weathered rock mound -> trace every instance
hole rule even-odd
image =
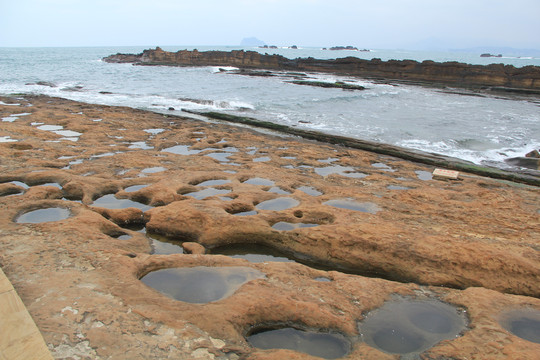
[[[234,66],[244,68],[254,68],[276,70],[326,72],[359,76],[369,78],[376,78],[434,83],[451,84],[455,86],[476,87],[500,87],[540,91],[540,67],[530,66],[519,68],[509,65],[500,64],[482,65],[473,65],[456,62],[448,62],[440,63],[428,60],[421,62],[410,60],[395,60],[383,61],[379,59],[366,60],[353,57],[325,60],[310,58],[289,59],[279,55],[261,54],[257,52],[240,50],[227,52],[221,51],[210,51],[204,52],[183,50],[176,52],[167,52],[158,47],[154,49],[146,50],[139,54],[118,54],[105,57],[104,61],[114,63],[132,63],[140,65],[197,66]]]

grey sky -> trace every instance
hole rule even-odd
[[[0,0],[0,46],[39,46],[200,45],[237,45],[245,37],[257,37],[268,44],[310,46],[352,45],[363,48],[417,48],[421,46],[436,46],[442,48],[463,48],[479,46],[507,46],[517,48],[540,48],[540,0],[290,0],[106,0]]]

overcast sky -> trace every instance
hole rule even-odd
[[[363,48],[417,48],[421,46],[436,46],[442,48],[464,48],[480,46],[501,46],[540,49],[540,0],[188,0],[0,0],[0,46],[107,46],[134,45],[151,46],[182,45],[238,45],[244,37],[257,37],[269,45],[288,46],[320,46],[351,45]]]

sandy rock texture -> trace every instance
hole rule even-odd
[[[220,123],[163,115],[126,108],[91,105],[61,99],[29,96],[0,97],[0,118],[11,118],[0,125],[0,264],[39,327],[55,359],[316,359],[309,355],[289,350],[262,350],[250,346],[245,337],[256,327],[291,326],[307,330],[334,331],[343,334],[352,344],[346,359],[396,359],[400,357],[366,345],[357,327],[368,314],[397,297],[416,299],[438,299],[454,306],[457,312],[468,318],[466,327],[457,338],[443,341],[420,355],[426,359],[535,359],[540,352],[540,345],[511,334],[499,322],[502,313],[515,309],[540,310],[540,194],[538,188],[461,173],[458,181],[429,179],[433,168],[392,157]],[[245,283],[230,297],[203,305],[179,301],[163,295],[139,280],[147,274],[160,269],[196,267],[251,267],[265,276]],[[266,246],[298,260],[294,262],[255,262],[219,254],[216,249],[229,246]],[[69,218],[40,223],[16,222],[21,214],[45,208],[69,209]],[[99,207],[100,197],[112,194],[125,203]],[[172,254],[158,251],[159,243],[185,249]]]

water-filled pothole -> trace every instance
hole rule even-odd
[[[190,145],[178,145],[163,149],[162,148],[161,152],[166,152],[178,155],[193,155],[198,154],[203,150],[190,150]]]
[[[274,185],[274,181],[268,179],[256,177],[255,178],[251,178],[243,182],[245,184],[257,185],[264,186],[272,186]]]
[[[278,187],[275,186],[268,190],[268,192],[270,192],[282,195],[288,195],[292,193],[279,187]]]
[[[152,272],[140,279],[143,283],[172,298],[184,302],[202,304],[220,300],[229,297],[245,283],[252,280],[257,279],[264,278],[264,274],[258,270],[247,267],[206,267],[200,266],[191,268],[172,268],[159,270]]]
[[[412,189],[410,187],[394,185],[389,185],[388,184],[387,189],[392,190],[408,190]]]
[[[323,203],[323,204],[339,208],[363,212],[374,214],[382,210],[377,204],[369,202],[359,202],[354,200],[342,199],[336,200],[330,200]]]
[[[308,186],[301,186],[297,188],[297,189],[304,192],[305,193],[312,196],[319,196],[323,194],[322,192],[312,187]]]
[[[508,311],[501,315],[500,324],[509,332],[525,340],[536,343],[540,343],[540,311],[531,309],[518,309],[514,310]]]
[[[296,229],[301,228],[306,228],[319,226],[319,224],[309,223],[297,223],[283,222],[279,222],[273,225],[272,224],[272,228],[276,230],[287,231]]]
[[[216,247],[210,250],[210,254],[217,254],[229,256],[233,258],[238,258],[247,260],[254,263],[258,263],[271,261],[278,262],[294,262],[296,261],[277,249],[264,245],[248,243],[250,244],[234,244]]]
[[[101,197],[95,200],[92,205],[93,206],[101,207],[109,209],[123,209],[132,207],[137,208],[143,211],[143,212],[152,208],[151,206],[147,205],[127,199],[120,199],[116,198],[114,194],[109,194]]]
[[[209,197],[219,195],[223,195],[231,192],[231,190],[227,189],[206,188],[206,189],[195,192],[192,192],[184,194],[185,196],[189,196],[194,198],[198,200],[202,200]]]
[[[142,185],[136,185],[130,186],[124,189],[124,191],[129,193],[131,192],[135,192],[140,190],[148,186],[149,185],[144,184]]]
[[[228,157],[232,155],[231,153],[215,152],[214,153],[210,153],[205,155],[214,159],[221,162],[229,162],[230,160]]]
[[[395,169],[392,168],[386,164],[382,163],[374,163],[370,166],[383,170],[383,171],[394,172],[395,172]]]
[[[55,182],[51,182],[49,183],[43,183],[35,185],[37,186],[50,186],[55,187],[59,189],[62,189],[62,186],[59,184]]]
[[[223,185],[231,182],[227,179],[214,179],[212,180],[208,180],[198,183],[192,185],[201,186],[216,186]]]
[[[271,160],[271,157],[267,156],[262,156],[264,157],[255,158],[254,157],[253,162],[267,162]]]
[[[315,168],[314,171],[319,175],[324,177],[332,174],[336,174],[347,177],[354,178],[363,178],[367,176],[367,174],[355,171],[355,169],[351,167],[347,167],[339,165],[334,166],[330,166],[321,168]]]
[[[299,330],[291,327],[274,329],[259,331],[247,336],[248,343],[254,347],[262,349],[288,349],[327,359],[335,359],[343,357],[350,351],[351,345],[349,341],[342,335],[337,333],[328,333]]]
[[[387,353],[408,355],[414,357],[442,341],[457,338],[466,327],[466,318],[458,309],[450,305],[434,299],[419,300],[405,299],[386,302],[382,307],[368,314],[363,322],[359,324],[359,330],[364,341],[369,345]]]
[[[23,214],[16,218],[16,223],[38,223],[58,221],[66,219],[70,217],[71,213],[69,209],[58,207],[52,207],[50,208],[40,209],[27,212]]]
[[[431,172],[419,170],[414,172],[417,174],[418,179],[422,180],[423,181],[427,181],[432,180],[433,176]]]
[[[17,186],[19,186],[25,189],[28,189],[29,187],[26,183],[18,181],[10,181],[12,182],[7,182],[13,184]]]
[[[279,211],[288,209],[297,206],[301,203],[297,200],[292,198],[281,197],[283,198],[278,198],[264,201],[256,205],[256,208],[260,210],[266,210]]]
[[[181,254],[185,252],[182,246],[182,241],[170,238],[165,236],[152,233],[146,233],[147,238],[151,239],[151,243],[152,249],[151,254],[159,254],[164,255],[177,254]]]
[[[234,213],[233,214],[233,215],[238,216],[248,216],[257,215],[257,211],[253,210],[248,210],[250,211],[245,211]]]

